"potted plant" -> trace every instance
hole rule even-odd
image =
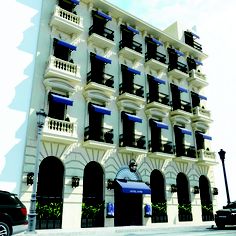
[[[179,217],[179,221],[192,221],[192,208],[191,203],[179,203],[178,207]]]
[[[168,221],[167,212],[167,206],[166,202],[158,202],[156,203],[152,203],[152,221],[153,223],[162,222],[166,222]]]

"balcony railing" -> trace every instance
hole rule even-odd
[[[172,142],[165,140],[160,140],[159,143],[156,139],[155,141],[153,140],[149,140],[148,145],[149,151],[152,152],[162,152],[170,154],[173,154],[174,152],[173,146]]]
[[[184,31],[186,32],[184,32],[185,36],[185,43],[194,48],[200,51],[202,51],[202,45],[195,41],[191,32]]]
[[[65,133],[72,134],[74,133],[74,124],[70,122],[62,120],[60,120],[48,117],[45,122],[45,126],[48,130],[52,130]]]
[[[157,102],[162,104],[167,105],[169,106],[170,104],[169,95],[167,95],[163,93],[160,92],[153,95],[150,95],[150,93],[147,94],[147,102],[149,103],[153,102]]]
[[[143,98],[144,96],[144,91],[143,86],[133,83],[133,86],[131,88],[129,87],[124,83],[122,83],[121,85],[120,83],[119,89],[119,93],[120,95],[124,93],[129,93]]]
[[[190,102],[184,101],[185,100],[180,100],[180,102],[175,102],[177,101],[173,102],[173,100],[171,103],[174,111],[175,110],[179,109],[190,113],[191,113],[191,106]]]
[[[87,84],[91,82],[95,82],[112,88],[114,87],[114,76],[110,75],[111,74],[102,73],[101,75],[95,74],[91,71],[87,74]]]
[[[70,12],[63,9],[58,6],[56,6],[55,11],[55,13],[54,14],[62,18],[71,22],[73,22],[73,23],[78,25],[80,22],[80,17],[76,15],[75,14]]]
[[[110,129],[102,127],[97,127],[97,129],[95,130],[90,128],[92,127],[89,126],[85,128],[84,135],[84,141],[93,140],[95,141],[108,143],[113,144],[113,129]]]
[[[205,161],[214,163],[215,161],[216,163],[216,159],[215,152],[213,152],[209,150],[208,150],[201,149],[197,150],[197,156],[200,161]]]
[[[154,59],[165,64],[166,64],[166,55],[165,55],[161,53],[156,51],[157,52],[146,52],[145,55],[145,61],[147,61],[151,59]]]
[[[119,138],[119,146],[122,147],[132,147],[142,149],[146,149],[146,145],[145,136],[139,135],[136,134],[127,136],[126,134],[126,136],[122,134],[121,134]],[[127,132],[129,132],[128,129]]]
[[[177,147],[175,147],[176,152],[176,156],[184,156],[194,158],[196,158],[196,151],[194,146],[182,144],[181,146]]]
[[[197,116],[203,116],[209,118],[211,117],[211,115],[210,111],[204,108],[198,106],[194,108],[193,109],[193,114]]]
[[[114,31],[105,27],[104,28],[94,27],[94,25],[92,25],[89,29],[89,35],[93,34],[94,33],[95,33],[104,37],[112,41],[114,41]]]
[[[137,42],[133,40],[132,42],[128,42],[124,40],[121,40],[119,44],[119,48],[120,50],[125,47],[127,47],[134,50],[135,51],[139,53],[142,53],[142,44]]]
[[[177,61],[177,63],[175,64],[169,64],[168,71],[170,71],[174,69],[177,69],[185,73],[187,73],[187,65],[181,62]]]

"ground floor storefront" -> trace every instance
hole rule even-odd
[[[171,225],[186,222],[196,224],[213,220],[213,214],[216,204],[217,189],[215,188],[213,172],[211,166],[200,164],[195,160],[182,160],[174,156],[163,156],[159,153],[155,156],[150,156],[146,153],[138,153],[135,149],[131,152],[121,152],[117,150],[86,147],[77,145],[71,146],[58,143],[43,142],[40,154],[40,160],[37,191],[37,229],[43,229],[62,228],[66,229],[75,228],[105,227],[112,226],[151,225],[161,223]],[[26,154],[23,173],[21,193],[21,199],[29,208],[30,197],[32,189],[32,182],[28,179],[34,168],[34,158],[35,148],[32,141],[27,143]]]

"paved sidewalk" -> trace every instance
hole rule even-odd
[[[183,231],[196,228],[210,228],[214,226],[214,222],[209,222],[199,225],[182,224],[174,225],[170,225],[160,224],[153,226],[142,226],[114,227],[92,228],[67,229],[59,229],[41,230],[37,230],[37,235],[41,236],[75,236],[79,235],[90,236],[111,236],[115,235],[119,236],[126,235],[142,235],[147,234],[149,233],[154,235],[163,234],[167,234],[168,231],[173,231],[175,227],[176,228],[183,230]],[[25,236],[26,234],[30,235],[34,235],[36,234],[25,233],[15,234],[18,236]]]

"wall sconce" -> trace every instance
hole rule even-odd
[[[213,195],[218,195],[218,188],[214,187],[213,190]]]
[[[136,172],[137,168],[137,164],[135,160],[130,160],[129,167],[130,171],[132,172]]]
[[[171,187],[171,193],[177,192],[177,188],[176,184],[172,184]]]
[[[27,185],[33,185],[34,177],[34,173],[33,172],[29,172],[27,175]]]
[[[199,194],[200,190],[199,192],[199,186],[194,186],[193,189],[193,193],[195,194]]]
[[[114,218],[114,203],[109,202],[108,204],[107,202],[107,213],[106,217],[109,218]]]
[[[110,190],[114,189],[114,184],[115,184],[114,180],[108,179],[107,182],[107,189]]]
[[[151,217],[152,215],[152,209],[151,205],[147,204],[146,204],[144,208],[145,213],[145,217]]]
[[[73,176],[72,179],[72,183],[71,184],[72,188],[75,188],[79,186],[79,184],[80,178],[77,176]]]

